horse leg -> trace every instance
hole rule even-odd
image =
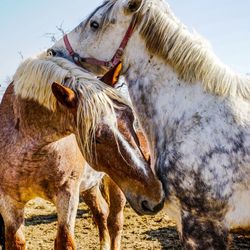
[[[56,198],[55,204],[57,209],[58,217],[58,226],[57,235],[55,240],[54,249],[57,250],[76,250],[76,246],[74,238],[74,230],[75,222],[77,211],[79,200],[79,186],[78,184],[77,186],[75,182],[71,184],[73,185],[65,185],[65,187],[61,189],[60,190]]]
[[[99,231],[100,245],[100,249],[103,250],[109,250],[110,248],[110,239],[108,230],[107,225],[107,219],[109,211],[107,203],[103,197],[100,190],[98,185],[96,185],[96,186],[88,190],[81,193],[81,195],[85,202],[91,210],[93,215],[94,220],[98,227]]]
[[[8,205],[5,201],[4,208],[1,212],[4,219],[5,231],[5,249],[8,250],[24,250],[26,249],[26,245],[25,238],[23,233],[24,223],[24,206],[20,205],[16,206],[12,204],[8,203]]]
[[[119,250],[121,247],[121,239],[122,235],[124,218],[123,215],[123,211],[126,203],[126,199],[123,193],[117,185],[107,176],[105,176],[104,179],[104,186],[106,195],[108,199],[109,205],[109,210],[110,210],[108,218],[108,228],[111,240],[111,249],[114,250]]]
[[[182,234],[181,236],[184,248],[185,249],[192,249],[205,250],[210,249],[223,250],[228,249],[229,246],[228,231],[218,220],[214,220],[210,218],[202,218],[194,216],[189,213],[184,213],[182,217]]]

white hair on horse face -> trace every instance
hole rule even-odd
[[[138,169],[142,170],[145,175],[149,175],[148,174],[145,168],[145,163],[137,156],[137,152],[131,148],[131,147],[128,142],[123,136],[120,132],[117,126],[116,121],[116,117],[112,116],[108,115],[105,115],[102,120],[104,124],[106,124],[114,131],[115,139],[117,142],[118,149],[120,154],[123,158],[124,161],[129,165],[129,164],[126,159],[128,157],[124,157],[121,151],[120,152],[119,142],[123,145],[123,149],[126,150],[126,151],[132,160],[132,161],[138,168]]]
[[[97,125],[104,120],[102,120],[107,114],[109,117],[109,127],[116,133],[120,132],[114,129],[116,126],[116,117],[115,108],[120,108],[113,102],[116,101],[122,104],[128,105],[127,101],[114,89],[103,83],[94,76],[64,58],[47,56],[46,53],[42,53],[35,58],[29,58],[22,63],[17,70],[13,78],[14,84],[15,94],[24,99],[28,99],[36,101],[53,112],[57,111],[58,103],[51,89],[51,84],[54,82],[62,83],[67,87],[72,88],[77,95],[79,103],[77,111],[77,127],[79,136],[77,136],[78,142],[81,147],[84,156],[90,158],[91,151]]]

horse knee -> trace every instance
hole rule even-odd
[[[89,190],[88,190],[81,194],[83,199],[90,209],[93,215],[93,218],[95,222],[98,226],[104,224],[106,225],[107,223],[107,219],[109,212],[108,204],[107,203],[103,197],[100,191],[98,186],[96,186]]]
[[[108,217],[108,227],[111,238],[112,236],[112,235],[116,234],[120,232],[122,232],[123,228],[123,215],[118,216]]]
[[[60,226],[58,230],[56,240],[55,238],[54,249],[57,250],[75,250],[77,249],[76,246],[74,239],[74,238],[69,231],[66,226]]]
[[[93,219],[95,223],[98,227],[101,247],[99,247],[103,250],[110,249],[110,239],[108,230],[107,225],[107,220],[109,212],[108,205],[101,193],[98,186],[96,186],[89,190],[88,190],[81,194],[83,199],[90,209],[93,215]]]
[[[123,227],[124,218],[123,213],[124,208],[126,203],[126,199],[123,200],[122,197],[120,201],[113,202],[115,201],[110,201],[110,208],[109,206],[110,212],[108,218],[108,225],[109,231],[113,233],[115,232],[122,231]],[[121,197],[117,197],[113,196],[116,197],[112,199],[118,199]]]
[[[191,215],[187,214],[182,217],[182,234],[181,236],[184,249],[191,249],[204,250],[209,249],[224,250],[228,249],[228,235],[229,235],[228,231],[221,223],[216,220],[204,218],[198,218]]]

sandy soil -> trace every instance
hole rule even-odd
[[[140,217],[135,214],[132,209],[127,206],[125,210],[125,219],[124,232],[122,242],[122,249],[141,249],[145,250],[166,249],[181,249],[180,244],[174,223],[163,213],[158,214],[157,216],[151,217],[146,216]],[[56,214],[54,206],[49,203],[39,199],[37,199],[29,203],[26,210],[26,226],[25,233],[27,241],[27,249],[32,250],[48,250],[53,249],[53,242],[56,232]],[[98,233],[96,228],[92,221],[92,217],[87,206],[82,202],[79,207],[76,223],[76,237],[78,249],[90,250],[99,249],[98,241]],[[250,237],[241,235],[233,235],[234,241],[230,249],[250,249]]]

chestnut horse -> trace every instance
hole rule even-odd
[[[25,239],[23,234],[24,216],[24,206],[30,200],[36,197],[40,197],[50,201],[55,204],[58,214],[58,229],[55,244],[55,249],[76,249],[74,238],[74,225],[79,196],[79,187],[84,177],[82,172],[88,168],[86,161],[97,171],[106,172],[119,186],[124,193],[131,206],[140,214],[153,214],[159,211],[163,205],[163,194],[162,187],[150,168],[139,147],[138,139],[132,125],[134,118],[132,111],[127,103],[117,92],[94,77],[63,58],[52,58],[43,54],[34,59],[29,59],[22,63],[14,76],[14,83],[9,86],[2,101],[0,108],[0,146],[1,168],[0,207],[0,212],[4,219],[5,227],[6,249],[25,249]],[[92,185],[92,189],[85,189],[83,195],[87,203],[92,209],[98,223],[105,223],[106,218],[102,218],[102,212],[105,207],[96,210],[96,197],[100,197],[99,189]],[[107,238],[107,231],[103,230],[102,249],[108,249]],[[52,82],[59,82],[64,85],[57,84]]]
[[[100,193],[99,185],[101,184],[104,174],[96,171],[90,167],[82,157],[77,158],[80,154],[74,136],[70,136],[64,140],[61,139],[61,143],[57,148],[52,151],[50,146],[47,152],[47,157],[51,157],[50,162],[53,178],[49,178],[48,176],[43,176],[44,180],[51,183],[48,185],[53,185],[58,191],[61,185],[60,183],[63,182],[68,183],[71,175],[75,173],[77,177],[72,183],[76,182],[77,186],[81,181],[80,193],[80,197],[82,197],[91,210],[94,220],[98,227],[101,246],[101,249],[120,249],[121,234],[123,225],[123,215],[122,213],[126,200],[123,194],[117,185],[107,176],[104,181],[105,191],[105,195],[108,197],[115,197],[115,199],[109,199],[109,207],[101,192]],[[4,96],[4,100],[2,106],[7,105],[1,111],[0,115],[2,118],[2,113],[8,110],[11,106],[9,101],[14,97],[13,86],[11,83]],[[40,174],[42,175],[44,171],[49,171],[48,166],[41,162],[41,164],[36,168],[40,168]],[[46,193],[42,196],[36,193],[38,191],[34,189],[33,197],[39,196],[48,200],[51,201],[51,199],[45,198],[49,194]],[[77,196],[78,190],[73,189],[69,191],[72,197]],[[1,223],[1,236],[4,237],[4,225],[2,220]],[[34,170],[30,167],[30,171],[24,176],[22,178],[28,178],[27,174],[31,174]],[[6,239],[2,238],[1,243],[4,248],[5,240]],[[113,230],[113,225],[116,225],[116,231]],[[61,162],[55,160],[59,157]],[[58,194],[52,193],[52,197]],[[63,154],[67,150],[67,155]],[[65,192],[65,188],[60,192]],[[62,243],[62,249],[65,249],[63,245]],[[76,148],[72,150],[72,146]],[[8,237],[6,241],[10,241]],[[14,249],[12,245],[10,249]],[[56,141],[59,143],[60,139]],[[20,169],[20,175],[22,170]],[[76,150],[77,154],[74,153]]]

